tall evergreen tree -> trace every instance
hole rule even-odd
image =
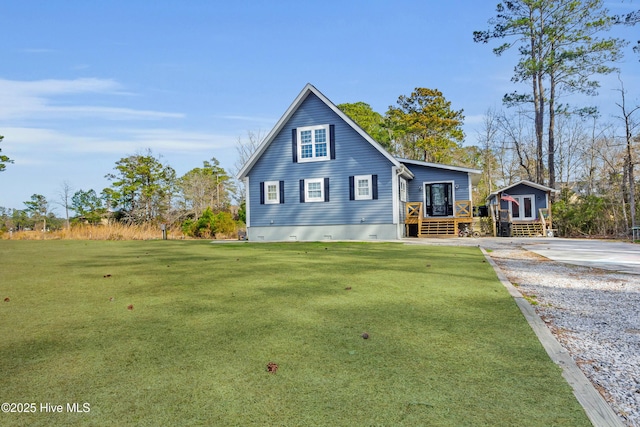
[[[387,149],[391,149],[390,140],[391,140],[390,131],[385,125],[385,118],[379,113],[374,111],[369,104],[362,102],[358,102],[354,103],[343,103],[336,106],[355,122],[377,142]]]
[[[112,207],[119,209],[126,221],[140,223],[156,220],[161,220],[170,207],[172,194],[175,183],[175,170],[169,166],[163,164],[149,150],[144,154],[137,154],[120,159],[115,166],[116,174],[109,174],[105,177],[113,181],[111,191],[107,191]]]
[[[23,202],[26,207],[26,211],[31,214],[31,217],[36,225],[38,221],[43,221],[42,231],[46,230],[47,224],[47,216],[49,208],[48,202],[44,196],[39,194],[33,194],[30,201]]]
[[[396,106],[390,106],[387,115],[390,127],[393,131],[393,141],[396,153],[407,158],[424,161],[445,163],[451,162],[454,153],[460,146],[464,138],[462,127],[464,118],[462,109],[457,111],[451,108],[451,102],[446,100],[442,93],[438,89],[417,88],[408,96],[399,96]]]
[[[496,17],[488,22],[493,26],[488,31],[474,31],[474,41],[486,43],[493,39],[509,39],[493,51],[498,55],[515,46],[521,56],[514,70],[513,82],[530,82],[533,91],[523,94],[513,93],[504,97],[506,102],[530,102],[534,104],[537,147],[536,181],[544,184],[543,134],[544,130],[545,110],[548,109],[549,123],[547,129],[547,151],[548,185],[555,186],[555,116],[559,91],[595,94],[599,85],[594,76],[615,71],[610,64],[621,57],[623,41],[613,38],[602,38],[598,36],[616,22],[603,5],[603,0],[515,0],[498,3]]]
[[[106,211],[103,200],[96,194],[95,190],[91,189],[87,191],[79,190],[74,193],[71,200],[72,202],[71,207],[79,217],[83,218],[91,224],[98,224],[101,220]]]
[[[12,161],[8,156],[0,154],[0,172],[4,171],[6,168],[6,164],[9,163],[13,163],[13,159]],[[5,136],[0,135],[0,144]],[[1,154],[2,150],[0,147],[0,152]]]

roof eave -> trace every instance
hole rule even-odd
[[[491,193],[490,193],[488,197],[495,196],[512,188],[518,185],[523,184],[535,188],[539,190],[546,191],[559,194],[560,190],[555,189],[527,180],[522,180],[517,182],[506,187],[504,187]]]
[[[397,158],[400,163],[407,164],[412,164],[420,166],[437,168],[442,169],[449,170],[471,174],[472,178],[472,184],[477,185],[481,178],[482,171],[477,169],[462,167],[427,162],[415,160]]]

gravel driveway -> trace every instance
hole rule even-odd
[[[551,260],[526,249],[538,243],[532,240],[503,238],[419,239],[421,244],[482,246],[511,282],[534,306],[539,316],[547,325],[555,337],[570,354],[576,363],[627,426],[640,427],[640,275],[623,273],[581,265],[575,265]],[[562,239],[561,244],[568,243],[569,239]],[[406,242],[416,244],[415,239]]]

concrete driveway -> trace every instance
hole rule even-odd
[[[634,274],[640,274],[640,245],[626,242],[599,240],[574,239],[548,238],[539,240],[530,244],[523,243],[523,248],[555,261]]]
[[[636,244],[617,241],[582,239],[548,238],[529,238],[483,237],[481,238],[420,239],[405,239],[405,242],[435,245],[447,245],[478,246],[488,249],[498,249],[512,247],[519,247],[559,262],[640,275],[640,244]]]

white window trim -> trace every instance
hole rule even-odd
[[[330,124],[320,125],[303,127],[297,128],[297,155],[298,163],[321,161],[330,160]],[[320,129],[325,129],[326,135],[326,156],[317,156],[316,152],[315,131]],[[312,147],[312,157],[306,158],[302,158],[302,142],[301,133],[304,131],[311,131],[312,139],[311,145]]]
[[[508,194],[512,197],[517,200],[519,204],[518,208],[520,217],[513,217],[513,202],[508,202],[509,210],[512,219],[519,221],[530,221],[536,219],[536,196],[532,194],[528,194],[518,195]],[[527,197],[531,198],[531,212],[532,216],[528,217],[524,216],[525,211],[523,199]]]
[[[305,191],[305,202],[325,202],[324,185],[324,178],[314,178],[312,179],[304,179]],[[320,197],[310,197],[309,184],[318,182],[320,185]]]
[[[372,175],[355,175],[354,178],[354,200],[372,200],[373,198]],[[360,195],[359,192],[358,181],[364,181],[366,180],[368,184],[369,194],[367,195]]]
[[[265,181],[264,184],[264,203],[267,204],[279,204],[280,202],[280,182],[278,181]],[[269,195],[268,189],[270,185],[272,185],[276,187],[276,198],[272,200],[269,200],[268,194]]]
[[[407,202],[407,180],[404,178],[400,177],[399,180],[399,197],[401,202]]]

